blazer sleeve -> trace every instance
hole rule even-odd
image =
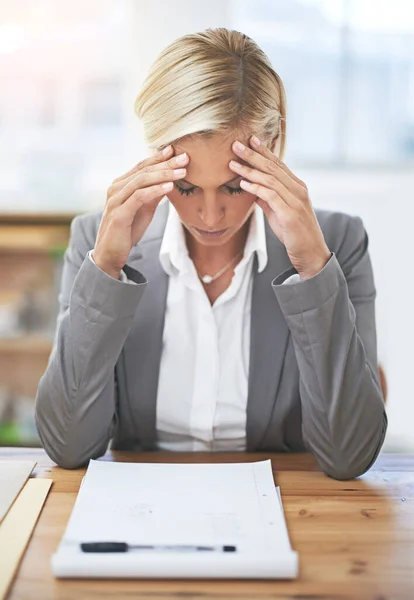
[[[115,366],[129,331],[136,310],[145,288],[146,280],[139,272],[129,268],[128,277],[134,276],[138,285],[131,285],[111,277],[104,272],[86,255],[94,245],[94,239],[88,241],[88,215],[76,217],[72,222],[69,244],[65,254],[59,297],[59,311],[54,342],[46,370],[38,385],[35,408],[35,421],[40,438],[47,453],[58,465],[67,468],[75,468],[84,464],[91,458],[99,457],[106,451],[116,420],[116,391]]]
[[[387,422],[378,369],[375,315],[375,289],[371,262],[368,251],[368,237],[360,217],[348,217],[348,224],[336,254],[332,252],[330,260],[321,271],[311,278],[286,286],[281,284],[292,272],[292,268],[278,276],[272,283],[273,288],[291,333],[300,374],[300,389],[302,412],[302,432],[305,445],[309,448],[326,474],[338,479],[350,479],[362,474],[374,463],[383,443],[387,427]]]

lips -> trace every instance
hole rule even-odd
[[[219,237],[225,234],[228,230],[228,228],[220,230],[210,231],[202,230],[195,227],[194,226],[194,230],[200,235],[207,237]]]

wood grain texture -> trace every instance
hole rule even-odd
[[[52,484],[52,479],[36,478],[31,478],[27,482],[17,497],[1,524],[0,531],[0,555],[1,559],[0,564],[0,598],[3,600],[13,580],[14,575],[18,568],[19,563],[22,557],[43,506],[46,497]]]
[[[335,481],[321,473],[313,457],[305,454],[287,454],[149,453],[108,452],[103,459],[136,462],[235,462],[271,459],[276,484],[280,485],[290,537],[294,548],[300,554],[300,575],[296,581],[176,581],[166,580],[106,581],[54,580],[50,567],[50,559],[63,534],[79,488],[84,469],[69,471],[57,468],[41,449],[0,449],[0,458],[34,460],[38,462],[34,476],[53,478],[54,484],[45,505],[9,596],[10,600],[42,599],[77,600],[94,600],[107,598],[149,600],[185,599],[212,600],[414,600],[414,456],[400,455],[382,455],[369,472],[355,481]]]

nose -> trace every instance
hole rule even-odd
[[[209,197],[205,196],[204,201],[200,208],[199,213],[200,218],[204,225],[209,229],[217,229],[220,222],[224,216],[224,208],[219,201],[217,197]]]

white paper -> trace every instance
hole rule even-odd
[[[31,473],[36,465],[36,462],[32,461],[17,461],[11,460],[9,461],[0,461],[0,523],[6,515],[11,506],[19,494]]]
[[[196,577],[227,578],[292,578],[297,576],[298,558],[290,545],[281,504],[273,479],[270,460],[251,463],[197,464],[117,463],[91,460],[64,536],[52,561],[53,573],[59,577],[145,577],[192,578]],[[191,545],[236,545],[237,552],[170,552],[132,550],[126,553],[88,554],[81,551],[80,542],[119,541],[134,545],[186,544]]]

